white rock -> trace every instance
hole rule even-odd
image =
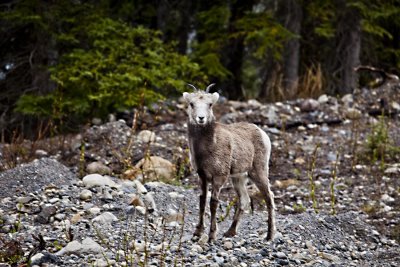
[[[381,200],[385,202],[394,202],[395,200],[394,198],[389,196],[389,195],[385,193],[385,195],[384,193],[381,197]]]
[[[146,206],[150,213],[151,212],[152,212],[156,210],[156,206],[153,195],[154,193],[153,192],[145,194],[144,198],[143,199]]]
[[[180,194],[176,192],[170,192],[168,193],[171,198],[173,199],[180,198],[184,198],[184,195]]]
[[[259,107],[263,105],[258,101],[255,99],[250,99],[247,101],[248,105],[255,107]]]
[[[86,200],[90,200],[92,197],[92,191],[88,190],[89,189],[85,189],[83,190],[82,190],[79,196],[80,199],[86,201]]]
[[[146,213],[146,208],[140,206],[136,206],[135,208],[140,214],[145,215]]]
[[[320,104],[323,104],[328,102],[329,100],[328,96],[326,94],[322,94],[324,95],[319,96],[318,101]]]
[[[115,262],[115,260],[109,259],[107,261],[102,258],[98,258],[100,259],[96,259],[93,264],[94,267],[101,267],[114,266]]]
[[[225,241],[223,246],[225,250],[231,250],[233,247],[233,243],[230,241]]]
[[[133,181],[138,192],[138,193],[142,194],[146,194],[147,192],[147,190],[141,182],[137,180],[135,180]]]
[[[207,244],[208,240],[209,239],[207,234],[205,233],[203,233],[198,241],[198,244],[201,246],[203,246]]]
[[[105,212],[92,219],[92,221],[101,224],[110,224],[115,221],[118,221],[118,219],[115,215],[110,212]]]
[[[145,249],[145,243],[141,241],[135,240],[137,241],[134,241],[132,245],[133,249],[137,252],[143,252]]]
[[[44,150],[40,149],[39,149],[35,151],[35,156],[40,157],[46,157],[48,156],[48,152]]]
[[[393,101],[391,104],[391,107],[396,110],[399,111],[400,111],[400,104],[398,104],[398,103]]]
[[[386,174],[393,174],[400,173],[400,168],[396,167],[391,167],[387,168],[384,172]]]
[[[34,255],[30,258],[30,262],[34,264],[35,264],[35,262],[39,261],[43,256],[44,258],[44,254],[40,253],[38,253]]]
[[[347,94],[345,95],[341,98],[341,99],[344,104],[344,105],[349,106],[353,103],[354,99],[353,100],[353,95],[351,94]]]
[[[145,143],[151,143],[155,142],[156,136],[154,132],[147,130],[141,130],[143,131],[139,132],[138,137],[137,135],[138,141]]]
[[[117,184],[110,178],[106,176],[103,176],[99,174],[90,174],[88,175],[87,175],[82,179],[83,183],[86,187],[90,188],[98,186],[107,186],[115,188],[117,188]]]
[[[192,248],[191,249],[191,250],[201,254],[201,252],[202,254],[204,250],[203,249],[200,245],[196,244],[193,244]]]
[[[93,208],[89,208],[88,211],[90,214],[95,215],[100,213],[101,211],[102,210],[98,207],[91,207]]]

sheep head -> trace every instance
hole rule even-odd
[[[201,91],[197,90],[193,85],[189,85],[196,89],[193,93],[184,92],[183,95],[184,100],[188,103],[188,108],[189,122],[196,125],[204,126],[210,123],[215,119],[212,108],[214,104],[218,101],[219,95],[217,92],[213,93],[208,93],[208,90],[215,84],[212,84],[207,87],[206,91]]]

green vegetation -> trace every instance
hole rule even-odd
[[[81,41],[72,35],[70,43],[79,43],[72,51],[62,56],[56,66],[50,68],[52,80],[56,82],[56,89],[49,94],[41,95],[25,94],[18,101],[16,110],[25,114],[45,116],[60,120],[72,114],[84,116],[89,114],[103,117],[114,110],[124,109],[142,104],[146,104],[177,92],[176,89],[183,90],[185,86],[185,81],[195,80],[201,73],[197,64],[191,62],[188,58],[173,51],[171,46],[162,43],[160,33],[140,26],[133,28],[124,23],[107,18],[96,18],[86,25],[78,25],[83,33],[80,37]],[[70,31],[75,32],[75,27]]]
[[[104,117],[112,112],[151,104],[155,100],[178,96],[188,82],[193,83],[200,87],[209,82],[216,82],[222,94],[232,99],[255,97],[264,101],[271,101],[299,97],[316,97],[322,93],[341,94],[348,93],[357,87],[358,74],[352,71],[360,62],[394,72],[399,67],[400,53],[398,42],[400,23],[400,1],[396,0],[383,2],[379,0],[323,1],[306,1],[290,0],[274,1],[262,0],[212,1],[112,1],[108,0],[79,2],[67,0],[49,2],[41,0],[19,0],[0,5],[0,68],[0,94],[1,134],[10,141],[15,129],[25,134],[41,123],[52,125],[52,131],[71,125],[81,124],[93,117]]]
[[[379,160],[382,168],[384,167],[385,161],[389,159],[393,159],[400,154],[400,148],[393,145],[389,137],[389,131],[387,122],[384,116],[380,116],[379,122],[373,125],[370,133],[367,137],[366,146],[367,154],[371,162],[373,163]]]
[[[305,208],[302,204],[298,204],[294,203],[293,206],[294,213],[302,213],[306,211],[306,206]]]
[[[318,149],[320,148],[320,144],[318,143],[315,147],[315,148],[311,157],[309,161],[308,176],[310,184],[310,198],[312,202],[312,206],[315,212],[317,213],[319,212],[318,207],[318,203],[316,197],[316,187],[314,179],[314,173],[316,166],[316,161],[318,153]]]

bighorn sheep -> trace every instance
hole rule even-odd
[[[250,201],[246,186],[246,173],[257,186],[266,202],[268,211],[268,230],[267,239],[272,240],[275,233],[275,211],[273,194],[270,189],[268,174],[269,170],[269,161],[271,149],[271,143],[267,134],[261,129],[253,124],[241,122],[228,125],[216,122],[212,108],[219,98],[219,93],[209,93],[209,89],[215,84],[209,85],[205,91],[199,91],[194,86],[189,84],[196,91],[192,93],[184,92],[183,97],[188,104],[188,134],[191,165],[198,174],[201,188],[200,201],[199,220],[193,237],[200,237],[204,229],[204,216],[209,182],[212,186],[210,205],[211,217],[211,224],[209,234],[209,241],[214,241],[217,235],[216,212],[221,188],[227,181],[230,175],[235,190],[239,198],[236,205],[232,224],[224,236],[228,237],[236,235],[239,222],[245,209]]]

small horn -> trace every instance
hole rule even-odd
[[[210,84],[208,87],[207,85],[206,92],[209,93],[209,90],[216,84],[214,83]]]
[[[188,83],[187,85],[191,87],[196,91],[198,91],[198,89],[193,85]]]

